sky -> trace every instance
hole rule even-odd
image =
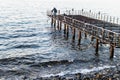
[[[120,0],[0,0],[0,5],[5,5],[6,7],[8,3],[9,4],[17,6],[22,6],[23,3],[26,3],[26,5],[33,5],[34,7],[34,3],[37,7],[37,5],[41,5],[41,8],[46,8],[51,9],[53,7],[57,7],[59,9],[67,9],[74,8],[79,10],[82,9],[91,10],[97,12],[101,11],[101,12],[114,16],[120,16]],[[32,3],[29,2],[34,2]]]

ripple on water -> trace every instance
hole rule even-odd
[[[41,47],[39,45],[35,44],[27,44],[29,45],[25,44],[27,45],[23,44],[24,45],[17,45],[11,48],[19,48],[17,49],[22,48],[36,48]]]

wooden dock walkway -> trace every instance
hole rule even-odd
[[[110,58],[113,58],[114,56],[114,48],[116,47],[120,47],[120,25],[117,23],[119,23],[119,19],[114,17],[111,17],[100,14],[100,12],[98,13],[92,13],[90,10],[89,12],[81,10],[75,11],[73,10],[69,11],[71,10],[66,10],[66,12],[62,12],[61,14],[59,9],[57,16],[56,14],[56,17],[52,15],[51,11],[47,11],[47,15],[51,18],[51,26],[52,24],[55,28],[56,26],[58,30],[61,30],[62,26],[63,23],[64,25],[64,33],[67,34],[67,38],[69,34],[69,27],[72,27],[73,32],[72,39],[74,42],[75,38],[76,29],[79,30],[78,35],[79,33],[78,38],[78,45],[80,45],[81,41],[81,32],[85,34],[85,36],[86,38],[88,34],[89,36],[90,34],[91,40],[96,39],[96,47],[95,51],[98,56],[99,47],[99,43],[103,43],[110,44]]]

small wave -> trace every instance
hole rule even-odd
[[[13,63],[17,62],[17,59],[15,58],[6,58],[4,59],[0,59],[0,64],[3,65],[13,64]]]
[[[16,75],[22,75],[29,74],[29,71],[22,69],[18,70],[10,70],[6,71],[6,74],[9,75],[13,74]]]
[[[14,32],[27,32],[27,30],[17,30]]]
[[[38,48],[39,46],[35,44],[30,44],[32,45],[17,45],[11,48]]]
[[[59,73],[57,74],[52,74],[44,75],[46,74],[42,75],[42,77],[46,77],[57,76],[63,76],[67,74],[74,74],[79,73],[86,74],[94,71],[98,71],[108,68],[114,68],[116,66],[110,66],[106,65],[106,66],[99,67],[95,67],[91,69],[77,69],[70,71],[67,70]]]
[[[29,67],[38,67],[42,66],[46,67],[50,65],[52,66],[53,65],[59,65],[64,64],[68,64],[72,63],[67,60],[63,60],[59,61],[54,61],[44,62],[37,64],[39,63],[33,64]]]
[[[29,24],[33,22],[30,21],[26,21],[28,22],[22,21],[21,22],[17,22],[17,24]]]
[[[2,37],[4,36],[0,37],[0,39],[10,39],[7,37]]]
[[[21,26],[21,25],[14,22],[9,22],[5,23],[1,25],[2,27],[11,26]]]
[[[0,36],[0,39],[7,39],[14,38],[27,37],[31,37],[39,35],[36,33],[32,33],[30,34],[26,33],[28,34],[24,33],[23,33],[21,34],[12,34],[11,36],[11,34]]]
[[[9,38],[13,38],[26,37],[30,37],[38,35],[36,34],[17,34],[19,35],[16,34],[14,35],[10,35]]]
[[[24,56],[20,57],[14,57],[8,58],[0,59],[0,65],[3,66],[1,65],[11,66],[15,65],[18,66],[22,64],[23,65],[30,65],[35,64],[35,59],[37,58],[33,58],[29,57],[31,58]],[[5,69],[9,70],[8,69],[7,67],[3,67],[2,70],[7,70]],[[17,69],[19,69],[18,67]],[[0,68],[1,68],[1,67],[0,66]],[[11,71],[11,68],[10,69]]]

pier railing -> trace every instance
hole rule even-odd
[[[80,15],[84,16],[95,19],[100,20],[114,24],[120,24],[120,22],[119,18],[110,16],[100,12],[96,13],[91,11],[90,9],[90,11],[86,11],[82,9],[83,10],[66,10],[64,13],[68,15]]]
[[[98,38],[100,41],[105,42],[109,44],[114,44],[114,45],[118,43],[118,40],[120,36],[120,34],[109,30],[105,29],[101,27],[96,26],[88,23],[85,23],[81,21],[75,19],[69,18],[71,17],[64,16],[64,23],[69,24],[67,25],[73,26],[84,32],[85,32],[90,35],[93,35],[93,37]]]
[[[120,23],[120,19],[119,18],[107,15],[104,13],[99,12],[97,13],[93,12],[90,10],[91,11],[86,11],[82,9],[83,10],[76,10],[72,9],[74,10],[62,10],[60,11],[59,9],[57,15],[61,14],[74,15],[80,15],[91,18],[103,21],[108,22],[112,24],[114,24],[119,25]],[[49,10],[48,9],[47,14],[51,14],[52,16],[52,12]]]

